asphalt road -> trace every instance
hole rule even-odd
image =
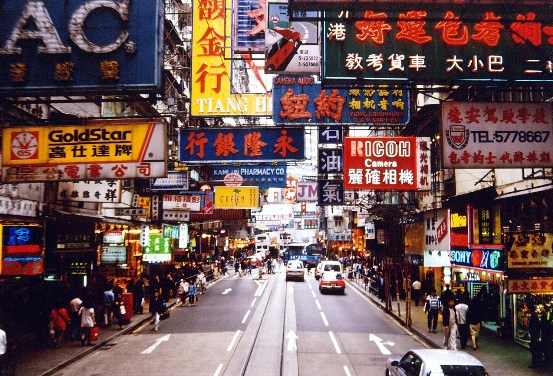
[[[131,334],[120,336],[107,346],[83,358],[55,374],[84,376],[105,375],[186,375],[227,376],[248,375],[264,376],[281,375],[322,376],[383,374],[387,357],[402,354],[411,348],[425,346],[354,288],[347,288],[344,295],[322,295],[314,278],[310,276],[303,282],[286,282],[283,274],[265,276],[261,281],[256,274],[243,277],[231,275],[211,286],[207,293],[199,296],[198,306],[177,307],[171,311],[171,318],[162,321],[159,332],[154,332],[151,325],[146,324]]]

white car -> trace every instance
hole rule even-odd
[[[333,271],[338,273],[342,273],[343,272],[341,263],[337,261],[331,261],[325,260],[320,262],[319,263],[315,270],[315,276],[316,280],[319,280],[323,273],[327,271]]]
[[[402,358],[392,358],[388,359],[386,371],[386,376],[425,376],[429,375],[460,376],[487,376],[488,374],[480,361],[471,355],[462,351],[435,349],[415,349],[408,351]]]
[[[304,265],[302,261],[300,260],[289,260],[286,265],[286,279],[287,281],[293,279],[304,281],[305,279],[305,274]]]

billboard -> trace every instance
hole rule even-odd
[[[251,129],[237,128],[195,129],[179,129],[179,162],[214,162],[218,163],[229,162],[278,161],[283,162],[289,160],[300,160],[305,158],[304,143],[304,128],[255,128]]]
[[[507,255],[507,269],[540,269],[545,268],[549,269],[553,268],[553,234],[549,233],[535,233],[530,232],[526,233],[518,233],[514,235],[515,239]]]
[[[58,185],[57,200],[59,202],[74,202],[117,203],[121,201],[121,180],[99,180],[97,181],[87,181],[61,182]]]
[[[280,72],[294,74],[320,74],[321,58],[319,39],[319,31],[318,22],[289,21],[289,12],[287,3],[268,2],[267,7],[267,26],[265,30],[265,49],[266,56],[265,69],[267,73],[276,73]],[[306,17],[316,17],[319,12],[304,12]]]
[[[0,251],[0,275],[37,275],[43,273],[44,268],[43,247],[43,227],[31,225],[0,225],[0,237],[2,240]]]
[[[168,238],[165,238],[160,235],[149,235],[149,244],[143,248],[143,254],[142,258],[143,262],[156,263],[166,263],[171,261],[172,257],[172,239]]]
[[[50,95],[54,94],[101,93],[126,93],[130,92],[155,93],[161,88],[163,34],[163,2],[159,0],[141,0],[125,1],[105,0],[101,1],[67,0],[61,4],[56,0],[29,1],[25,0],[0,1],[0,56],[0,94],[12,94],[15,89],[19,96],[44,93]]]
[[[553,81],[551,58],[553,51],[553,23],[548,16],[552,10],[552,5],[510,4],[480,4],[470,5],[470,13],[465,5],[440,3],[431,5],[417,2],[404,7],[380,8],[367,4],[349,12],[339,11],[326,12],[324,24],[325,36],[323,44],[324,56],[323,77],[326,83],[367,81],[396,82],[411,81],[436,84],[448,84],[466,81],[472,83],[506,83],[513,80],[522,83]]]
[[[249,186],[216,186],[214,189],[214,205],[215,209],[255,209],[259,208],[260,200],[258,187]]]
[[[286,183],[286,176],[287,166],[284,164],[271,165],[267,166],[255,165],[242,165],[238,166],[228,165],[216,165],[211,167],[211,180],[223,180],[228,174],[238,174],[243,178],[245,182],[255,184],[260,188],[281,187],[285,187]]]
[[[442,102],[442,133],[445,168],[520,168],[549,167],[553,166],[552,154],[553,146],[553,138],[551,134],[553,127],[552,103],[512,103],[488,102],[484,103],[466,102]]]
[[[265,40],[264,31],[266,28],[266,2],[263,0],[233,0],[233,9],[235,9],[233,21],[233,30],[232,47],[234,52],[243,52],[248,53],[255,52],[262,53],[265,48]]]
[[[2,132],[2,165],[4,179],[8,181],[53,181],[143,178],[166,176],[166,150],[167,146],[165,127],[161,121],[147,119],[134,122],[105,120],[89,122],[85,125],[73,126],[24,127],[4,128]]]
[[[419,189],[418,172],[419,162],[416,157],[418,144],[416,137],[345,137],[344,146],[344,189],[401,190],[415,190]]]
[[[231,40],[232,26],[233,0],[222,0],[210,2],[198,1],[193,2],[193,22],[191,58],[191,116],[207,116],[211,117],[234,116],[262,116],[269,117],[272,113],[271,102],[263,69],[256,63],[264,58],[262,54],[255,56],[254,51],[247,53],[233,54]]]
[[[299,124],[303,123],[330,124],[374,125],[407,124],[409,120],[409,91],[400,86],[380,85],[364,85],[347,88],[340,88],[324,87],[311,76],[276,76],[273,81],[273,121],[277,124]]]

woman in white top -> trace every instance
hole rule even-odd
[[[95,312],[90,300],[86,299],[83,302],[81,307],[79,311],[79,315],[81,319],[81,345],[85,346],[85,340],[87,345],[91,345],[91,330],[95,325],[96,321],[95,320]]]

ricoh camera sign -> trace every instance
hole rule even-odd
[[[0,2],[0,89],[0,93],[9,93],[16,89],[19,95],[44,92],[50,94],[53,89],[65,93],[71,93],[96,91],[117,93],[131,91],[145,93],[153,93],[161,87],[161,73],[163,25],[162,20],[163,5],[161,0],[45,0],[39,1],[12,0]]]

